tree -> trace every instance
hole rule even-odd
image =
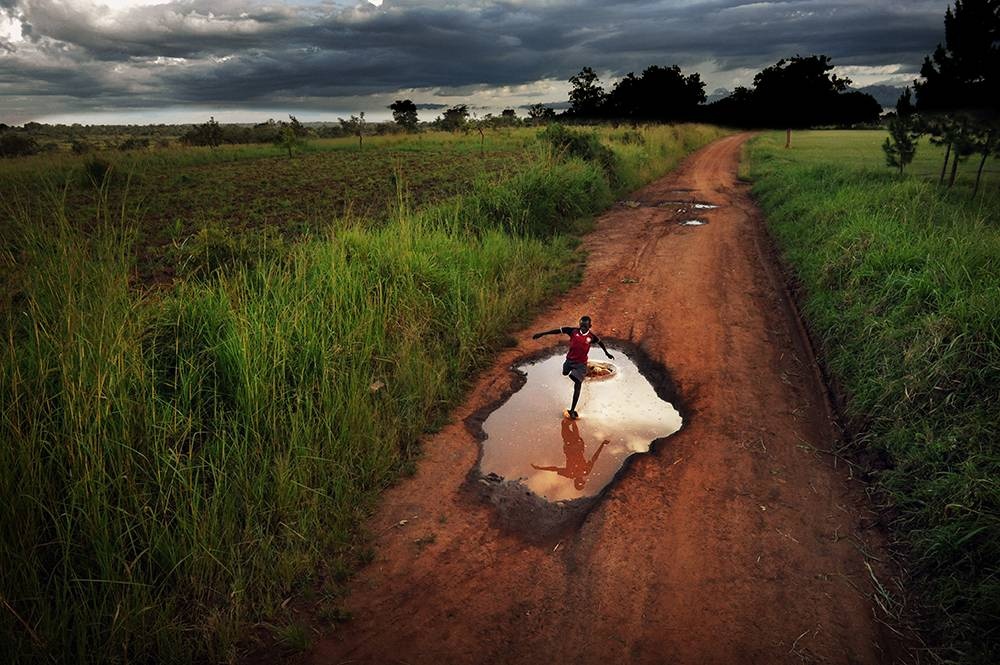
[[[549,122],[555,119],[556,115],[555,110],[540,103],[529,105],[528,112],[528,116],[534,124],[540,124],[545,122]]]
[[[833,68],[830,58],[824,54],[779,60],[776,64],[762,70],[754,78],[754,101],[758,111],[770,124],[789,128],[802,127],[838,122],[837,114],[838,96],[847,89],[851,80],[830,73]]]
[[[959,163],[975,153],[976,148],[975,139],[976,121],[971,115],[960,113],[948,115],[948,121],[945,128],[945,139],[949,142],[952,157],[951,168],[948,184],[949,189],[955,184]]]
[[[697,73],[685,76],[678,66],[663,67],[654,65],[646,68],[638,78],[631,72],[615,84],[605,103],[605,114],[618,118],[636,120],[670,120],[689,119],[697,113],[699,105],[705,102],[704,84]]]
[[[806,57],[798,56],[788,59],[783,59],[759,72],[754,78],[754,88],[737,87],[730,95],[707,106],[701,114],[706,120],[721,124],[749,127],[767,127],[782,128],[788,131],[788,146],[792,128],[822,125],[875,124],[881,113],[881,106],[870,94],[847,90],[851,80],[832,74],[833,65],[829,57],[824,55],[813,55]]]
[[[396,123],[406,131],[415,131],[418,123],[418,111],[416,105],[409,99],[397,100],[387,107],[392,111],[393,118]]]
[[[211,116],[209,121],[203,124],[196,125],[182,136],[181,140],[189,145],[200,146],[208,146],[214,149],[222,143],[223,136],[223,132],[219,123]]]
[[[441,122],[441,128],[447,131],[455,131],[465,127],[469,114],[468,106],[464,104],[460,104],[444,110]]]
[[[207,145],[214,149],[221,144],[222,134],[222,130],[220,124],[214,120],[214,116],[210,116],[210,120],[200,127],[205,143],[202,145]]]
[[[897,116],[901,118],[907,118],[913,116],[916,112],[916,108],[913,103],[910,87],[906,87],[897,100],[895,108]]]
[[[466,126],[477,131],[480,137],[480,143],[481,153],[485,153],[485,130],[495,126],[496,120],[492,114],[488,113],[482,118],[479,118],[474,115],[470,121],[469,120]]]
[[[990,155],[995,155],[1000,154],[1000,124],[996,120],[988,124],[984,123],[979,126],[974,133],[973,140],[973,150],[981,156],[978,168],[972,196],[976,195],[980,185],[982,173],[986,162]]]
[[[976,193],[982,168],[992,149],[1000,107],[1000,0],[956,0],[954,8],[949,7],[944,16],[945,44],[939,43],[931,56],[926,57],[921,68],[921,80],[916,81],[917,109],[927,117],[935,138],[931,141],[947,146],[939,183],[943,183],[949,157],[952,161],[949,187],[954,184],[959,163],[964,158],[977,152],[983,155],[977,175]]]
[[[289,125],[297,138],[305,138],[311,134],[310,130],[300,123],[294,115],[289,114]]]
[[[283,122],[275,124],[273,120],[269,120],[269,123],[278,129],[273,139],[273,143],[287,151],[289,159],[292,159],[294,149],[300,149],[305,143],[303,139],[310,134],[310,130],[300,123],[294,115],[289,114],[289,122]]]
[[[359,150],[363,149],[363,140],[366,130],[367,122],[363,111],[357,116],[351,115],[349,119],[338,118],[342,128],[347,133],[357,136],[359,140]]]
[[[920,74],[923,80],[915,83],[919,111],[988,110],[995,114],[1000,107],[1000,48],[996,45],[1000,35],[1000,3],[996,0],[956,0],[954,10],[949,7],[944,17],[945,45],[938,44],[933,54],[925,58]]]
[[[888,124],[888,129],[890,136],[886,138],[882,146],[886,156],[886,164],[891,167],[898,168],[900,176],[902,175],[904,167],[912,161],[916,152],[917,139],[920,135],[916,128],[916,124],[913,118],[910,116],[905,118],[897,117],[890,120]]]
[[[572,114],[584,118],[594,118],[599,117],[605,98],[605,91],[600,85],[598,75],[589,67],[584,67],[580,72],[569,79],[572,88],[569,94]]]

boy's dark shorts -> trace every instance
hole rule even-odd
[[[577,362],[566,360],[563,365],[562,373],[569,376],[574,380],[578,382],[582,382],[586,376],[587,372],[587,364],[585,363]]]

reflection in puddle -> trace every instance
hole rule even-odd
[[[616,475],[631,454],[649,452],[651,442],[679,431],[682,418],[671,404],[661,399],[633,362],[619,349],[611,349],[617,355],[614,362],[595,363],[583,385],[579,406],[580,420],[563,419],[562,412],[572,396],[572,383],[560,374],[563,358],[560,354],[517,368],[526,374],[526,383],[482,423],[486,435],[479,470],[481,476],[516,481],[538,496],[551,501],[565,501],[597,495]]]
[[[680,222],[680,225],[687,226],[699,226],[707,224],[707,222],[703,220],[695,219],[690,219],[692,220],[687,220]]]
[[[705,203],[694,203],[693,206],[696,209],[714,209],[718,207],[717,205]]]
[[[568,418],[563,418],[561,426],[561,435],[563,443],[563,450],[566,460],[564,467],[531,465],[535,470],[555,472],[559,475],[572,480],[576,490],[583,490],[589,475],[603,449],[611,442],[607,439],[603,440],[589,460],[586,459],[585,452],[586,445],[579,433],[578,421]]]

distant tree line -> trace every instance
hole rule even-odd
[[[596,73],[587,66],[571,78],[570,108],[565,114],[567,119],[648,122],[700,121],[738,127],[773,128],[796,128],[814,126],[847,126],[877,124],[882,108],[870,94],[849,90],[850,80],[831,74],[833,66],[828,56],[814,55],[780,60],[755,75],[752,88],[739,87],[727,97],[706,105],[705,85],[698,73],[684,74],[678,66],[649,66],[638,76],[631,72],[616,82],[608,93],[604,90]]]
[[[444,108],[433,121],[420,122],[418,106],[410,99],[397,100],[388,106],[394,120],[387,123],[369,123],[361,113],[335,123],[307,127],[291,115],[288,122],[271,119],[257,124],[221,124],[212,117],[207,122],[180,128],[179,141],[186,145],[216,147],[227,144],[272,143],[292,152],[310,138],[357,137],[361,149],[365,136],[395,132],[416,132],[423,128],[450,131],[478,132],[483,139],[485,131],[527,125],[545,125],[557,119],[564,122],[659,122],[700,121],[742,127],[793,127],[871,124],[878,122],[881,107],[870,95],[848,90],[849,80],[830,74],[833,66],[826,55],[786,58],[756,74],[752,88],[739,87],[727,97],[706,105],[705,85],[698,73],[685,73],[677,66],[650,65],[638,75],[630,72],[605,90],[595,70],[587,66],[570,78],[569,108],[561,112],[541,103],[528,106],[523,117],[510,107],[498,114],[476,115],[466,103]],[[73,152],[84,153],[100,146],[81,137],[87,130],[80,126],[53,126],[29,123],[22,128],[0,127],[0,156],[21,156],[58,148],[57,143],[39,143],[35,136],[51,136],[70,143]],[[115,126],[99,128],[106,135],[103,147],[124,150],[142,150],[154,145],[165,145],[171,128],[176,132],[177,126],[159,125],[139,128]]]

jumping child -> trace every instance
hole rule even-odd
[[[576,408],[580,393],[582,383],[587,373],[587,362],[589,349],[592,343],[598,344],[609,359],[613,359],[602,341],[591,329],[591,320],[589,316],[582,316],[579,322],[579,327],[563,327],[534,334],[531,339],[537,339],[545,335],[556,334],[565,334],[569,336],[569,349],[562,370],[562,375],[570,377],[574,384],[571,408],[564,414],[570,418],[575,419],[579,417]]]

